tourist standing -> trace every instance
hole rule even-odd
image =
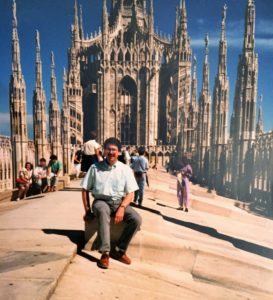
[[[189,201],[189,197],[190,185],[189,179],[192,175],[192,167],[187,163],[187,159],[183,157],[182,164],[182,168],[180,171],[177,175],[177,194],[179,205],[178,210],[184,210],[185,207],[185,212],[188,212]]]
[[[140,189],[135,192],[134,202],[139,204],[137,205],[142,206],[143,199],[144,195],[144,191],[146,180],[146,174],[149,168],[149,164],[147,159],[144,156],[145,152],[145,148],[141,146],[138,150],[138,152],[139,156],[135,156],[132,163],[132,168],[139,188]]]
[[[90,166],[99,161],[103,160],[100,154],[100,150],[101,146],[96,142],[97,135],[95,131],[91,131],[90,136],[90,140],[85,143],[84,143],[83,147],[82,156],[81,171],[85,173],[89,170]]]
[[[127,146],[124,152],[125,162],[127,165],[130,165],[131,161],[130,150],[130,146]]]
[[[81,171],[81,167],[82,155],[82,151],[80,147],[76,152],[74,156],[74,168],[76,172],[76,179],[78,179]]]

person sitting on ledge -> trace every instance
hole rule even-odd
[[[61,174],[62,170],[62,165],[60,161],[58,161],[58,157],[56,155],[52,154],[50,157],[50,160],[48,166],[48,180],[49,192],[55,192],[58,182],[58,178]]]
[[[32,183],[33,171],[33,166],[30,162],[26,162],[25,164],[25,168],[23,168],[19,171],[19,175],[16,180],[17,187],[19,188],[19,192],[16,201],[19,201],[24,194],[24,199],[26,198],[28,191]]]
[[[134,197],[134,193],[138,188],[137,184],[132,171],[129,166],[118,161],[118,156],[121,149],[121,144],[119,140],[115,138],[109,138],[104,143],[104,148],[106,159],[91,166],[85,177],[82,181],[81,185],[83,189],[82,198],[86,214],[88,214],[89,209],[88,198],[90,190],[94,199],[92,207],[93,211],[98,223],[98,238],[100,242],[99,251],[103,254],[98,262],[98,267],[106,269],[109,267],[109,257],[126,264],[131,264],[131,259],[125,254],[131,240],[140,227],[142,221],[141,217],[130,205]],[[119,223],[123,221],[126,223],[125,227],[115,247],[111,250],[110,243],[110,225],[111,215],[115,218],[115,224]]]
[[[47,177],[47,169],[46,160],[45,158],[41,158],[39,161],[39,165],[36,167],[35,168],[33,174],[36,187],[40,193],[45,192],[48,186]]]

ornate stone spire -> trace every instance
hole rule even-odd
[[[262,133],[263,131],[263,120],[262,105],[262,100],[263,96],[261,94],[260,96],[259,111],[258,115],[258,119],[256,129],[256,135],[258,135]]]
[[[70,145],[70,134],[69,113],[69,104],[68,95],[69,89],[67,89],[67,86],[68,76],[66,71],[64,67],[63,74],[63,98],[61,116],[61,138],[63,149],[63,161],[64,173],[69,173],[70,171],[71,164],[70,153],[71,152]]]
[[[209,38],[207,33],[204,40],[205,42],[205,57],[203,69],[203,78],[202,89],[202,93],[208,95],[209,91],[209,47],[208,49],[209,42]]]
[[[60,110],[59,105],[57,97],[56,79],[55,72],[55,68],[54,55],[52,51],[51,53],[51,98],[49,108],[49,127],[50,135],[51,149],[51,153],[57,155],[58,159],[62,161],[61,140],[61,131]]]
[[[196,107],[197,103],[197,72],[197,60],[195,54],[193,60],[194,61],[193,68],[193,74],[191,86],[191,103],[192,107]]]
[[[222,17],[221,30],[221,41],[225,41],[226,39],[226,14],[227,6],[225,3],[223,9],[222,13]]]
[[[181,34],[185,40],[186,39],[187,39],[188,34],[187,29],[187,14],[185,0],[181,0],[180,5],[180,22],[181,30]]]
[[[249,190],[251,183],[244,178],[249,178],[245,171],[245,159],[255,140],[256,136],[255,128],[256,126],[256,105],[258,69],[258,57],[254,50],[255,48],[255,8],[254,1],[248,1],[245,18],[245,28],[243,52],[239,59],[233,107],[232,134],[232,143],[233,147],[232,152],[232,189],[233,197],[238,197],[246,199],[249,195],[245,193]]]
[[[199,112],[198,123],[197,152],[197,159],[201,178],[205,178],[207,184],[208,183],[209,177],[209,169],[207,169],[206,164],[207,164],[210,146],[210,138],[211,116],[211,98],[209,92],[209,63],[208,56],[209,52],[208,48],[209,42],[208,35],[207,33],[204,40],[205,42],[205,56],[203,68],[203,79],[202,88],[199,100]]]
[[[42,65],[40,51],[40,37],[38,29],[36,32],[36,79],[35,88],[33,96],[33,118],[34,140],[36,152],[35,154],[36,160],[37,164],[39,160],[42,156],[43,157],[47,158],[48,154],[47,128],[46,111],[46,105],[45,92],[43,88],[42,77]]]
[[[197,71],[196,73],[197,65],[197,60],[195,55],[194,54],[193,63],[193,74],[191,84],[191,97],[189,109],[189,122],[188,139],[187,143],[189,144],[189,149],[186,150],[193,152],[191,153],[196,153],[197,136],[198,116],[197,92]]]
[[[17,77],[18,79],[22,77],[21,65],[20,60],[20,50],[18,34],[17,25],[18,27],[16,12],[16,4],[15,0],[13,0],[12,10],[13,12],[13,16],[12,25],[13,29],[12,34],[12,68],[13,76]]]
[[[149,41],[150,47],[152,46],[154,31],[154,13],[153,4],[153,0],[150,0],[150,4],[149,19]]]
[[[178,37],[179,23],[179,10],[177,6],[176,11],[176,16],[175,29],[175,33],[174,40],[177,41]]]
[[[51,52],[51,101],[57,101],[57,91],[56,84],[55,67],[54,54],[55,53]]]
[[[10,79],[9,87],[10,109],[11,140],[12,144],[12,155],[14,171],[14,187],[15,185],[15,179],[18,174],[19,170],[23,167],[28,158],[27,155],[28,140],[27,127],[26,95],[26,88],[24,79],[21,68],[20,55],[20,48],[17,27],[16,4],[15,0],[13,0],[12,10],[13,14],[12,25],[12,72]]]
[[[227,75],[227,44],[225,31],[226,13],[227,7],[228,6],[224,5],[222,14],[221,33],[219,45],[218,72],[215,81],[213,93],[212,114],[211,141],[211,178],[216,178],[214,183],[215,187],[219,192],[223,188],[225,171],[223,170],[224,166],[224,162],[226,147],[228,140],[228,135],[227,131],[228,123],[229,92],[229,81]]]
[[[219,50],[218,69],[218,75],[226,76],[227,70],[227,50],[226,31],[226,12],[227,8],[226,3],[223,8],[222,15],[221,32],[221,36],[219,44]]]
[[[36,30],[36,81],[35,85],[36,89],[43,89],[42,76],[42,66],[40,50],[40,37],[39,32],[40,31]]]
[[[85,39],[84,38],[84,34],[83,23],[82,5],[80,5],[80,26],[79,35],[81,40]]]
[[[103,47],[107,46],[109,30],[109,24],[107,8],[107,4],[106,0],[103,0],[103,4],[102,21],[102,41]]]
[[[244,45],[244,52],[253,52],[255,47],[255,20],[256,16],[255,9],[254,1],[253,0],[249,0],[248,3],[245,18],[245,26]]]
[[[72,47],[73,45],[76,49],[79,45],[80,37],[79,23],[78,16],[78,7],[77,0],[75,0],[74,5],[74,24],[72,26]]]

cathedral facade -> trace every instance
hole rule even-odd
[[[74,145],[79,145],[89,139],[90,130],[97,130],[100,144],[111,135],[120,139],[123,145],[145,146],[148,150],[151,162],[156,165],[172,160],[177,163],[184,156],[191,160],[197,181],[232,197],[248,200],[254,195],[259,198],[261,194],[260,189],[267,193],[267,204],[272,208],[272,183],[270,177],[270,170],[263,171],[261,166],[272,166],[272,133],[263,133],[261,103],[257,124],[256,120],[256,109],[258,66],[258,57],[255,51],[255,5],[253,0],[247,0],[243,49],[239,59],[230,130],[228,135],[229,83],[227,71],[227,56],[228,42],[226,36],[227,7],[223,6],[219,43],[218,68],[214,83],[213,94],[209,88],[210,73],[209,54],[209,36],[205,34],[202,88],[198,97],[196,68],[197,60],[192,53],[188,28],[186,1],[180,0],[176,13],[174,34],[168,37],[157,33],[154,28],[154,13],[153,0],[111,0],[111,7],[107,7],[107,1],[103,0],[101,29],[90,35],[84,33],[82,9],[75,0],[74,7],[74,18],[71,28],[71,45],[68,51],[68,67],[63,74],[63,96],[61,109],[57,98],[54,54],[51,52],[51,89],[49,107],[49,132],[47,132],[46,107],[45,93],[43,88],[40,34],[36,31],[36,79],[33,100],[34,142],[28,141],[25,84],[21,67],[19,39],[17,29],[16,4],[13,0],[12,65],[12,74],[10,80],[10,102],[11,134],[10,145],[3,143],[5,156],[10,146],[14,177],[27,160],[37,163],[41,156],[48,158],[53,152],[62,160],[66,174],[71,172],[71,150]],[[2,170],[0,174],[12,174],[1,165]]]

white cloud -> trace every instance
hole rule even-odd
[[[257,38],[256,41],[256,46],[259,48],[266,49],[271,50],[269,49],[273,49],[273,38]]]
[[[10,115],[11,114],[7,113],[0,112],[0,125],[5,124],[9,124],[10,122]]]
[[[200,25],[203,25],[205,22],[203,18],[200,18],[195,21]]]
[[[273,48],[273,37],[271,38],[264,38],[256,37],[255,40],[255,44],[257,49],[262,50],[272,50]],[[232,37],[228,35],[227,38],[227,43],[228,47],[237,48],[243,49],[244,37],[243,35],[236,37],[234,36]],[[204,40],[205,39],[199,38],[192,38],[191,41],[191,46],[199,48],[203,48],[205,47]],[[209,37],[209,47],[213,48],[214,47],[218,47],[219,45],[219,37],[214,36],[216,37]]]

